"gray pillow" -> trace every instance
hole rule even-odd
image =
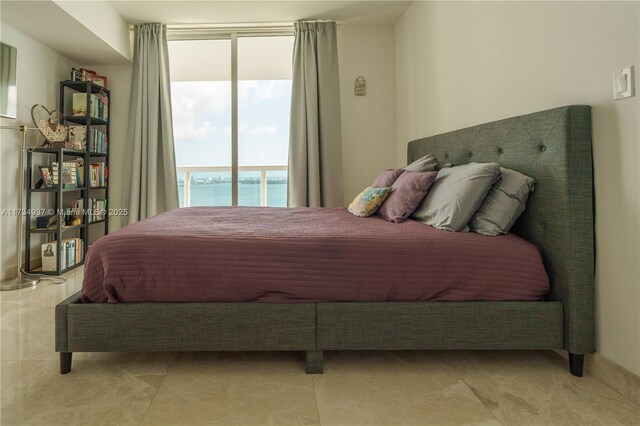
[[[513,225],[525,209],[527,200],[530,192],[532,193],[536,180],[511,169],[501,168],[501,177],[493,186],[478,210],[470,221],[469,225],[472,231],[485,235],[489,235],[494,236],[508,233]]]
[[[500,175],[500,166],[496,163],[471,163],[464,165],[441,169],[433,185],[424,199],[412,216],[415,220],[439,229],[454,231],[468,230],[467,225],[479,207],[489,191]]]
[[[438,170],[438,162],[436,158],[431,154],[427,154],[419,159],[404,167],[404,170],[415,172],[429,172]]]

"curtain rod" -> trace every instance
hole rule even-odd
[[[166,24],[168,32],[175,31],[181,31],[210,30],[232,32],[230,31],[253,30],[273,30],[277,29],[294,31],[294,22],[261,22],[259,23],[201,23],[179,24]],[[308,20],[306,21],[325,22],[333,22],[330,20],[319,20]],[[134,30],[135,25],[130,23],[129,28],[130,31]],[[342,22],[336,21],[335,20],[337,26],[343,26]]]
[[[294,35],[294,28],[292,23],[276,23],[266,24],[191,24],[167,25],[167,37],[171,40],[183,40],[206,39],[221,38],[228,37],[232,32],[239,36],[290,36]]]
[[[241,37],[244,36],[265,37],[274,36],[294,36],[294,22],[263,22],[261,23],[220,23],[166,24],[167,28],[167,38],[172,41],[181,40],[196,40],[227,39],[232,32]],[[327,20],[309,20],[307,21],[326,22],[332,22]],[[335,21],[337,26],[341,27],[342,23]],[[130,25],[129,28],[132,32],[135,25]]]

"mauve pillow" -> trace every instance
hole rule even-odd
[[[397,179],[405,170],[403,169],[386,169],[379,173],[379,174],[374,181],[371,186],[376,187],[391,187],[392,185]]]
[[[392,185],[391,193],[387,198],[383,205],[379,208],[377,214],[389,221],[397,223],[403,222],[411,215],[427,194],[429,190],[436,178],[438,172],[420,172],[404,171]]]
[[[471,163],[464,165],[440,169],[432,188],[422,202],[416,209],[413,215],[414,219],[420,222],[440,229],[452,231],[464,231],[468,230],[467,224],[478,209],[489,191],[500,175],[500,166],[496,163]]]
[[[438,162],[436,158],[432,154],[428,154],[416,160],[410,164],[404,167],[404,170],[416,172],[429,172],[438,170]]]
[[[511,228],[525,209],[529,193],[533,191],[536,181],[532,178],[511,169],[501,168],[501,174],[500,178],[493,186],[477,211],[471,220],[469,224],[472,231],[485,235],[495,236],[508,233]]]

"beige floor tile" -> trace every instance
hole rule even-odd
[[[20,382],[20,381],[29,369],[41,361],[13,361],[0,361],[0,392],[1,392]]]
[[[311,376],[305,374],[303,362],[289,362],[294,359],[290,353],[200,353],[179,355],[145,415],[143,425],[184,425],[193,424],[244,425],[306,425],[319,423]]]
[[[46,277],[35,287],[11,291],[0,292],[0,303],[4,304],[9,303],[17,304],[21,307],[33,308],[48,307],[52,307],[72,294],[80,290],[82,282],[83,274],[81,268],[64,274],[63,277],[66,281],[60,284],[55,284]]]
[[[145,412],[167,372],[170,364],[163,362],[121,362],[75,361],[73,371],[66,375],[59,375],[58,362],[42,361],[25,373],[18,384],[15,384],[0,394],[2,409],[0,422],[3,426],[16,425],[53,425],[72,424],[85,425],[116,424],[120,425],[139,424]]]
[[[623,424],[636,425],[640,424],[640,411],[623,396],[590,375],[580,378],[570,375],[565,361],[552,352],[532,351],[479,351],[475,352],[451,352],[446,358],[447,362],[455,372],[502,423],[515,425],[524,424],[574,425],[593,424],[612,425]]]
[[[439,354],[434,352],[411,352],[407,353],[381,352],[327,352],[324,375],[313,375],[319,413],[322,425],[412,425],[499,424],[496,419],[445,363],[439,361]]]
[[[9,314],[2,316],[2,324],[0,324],[0,360],[42,360],[54,351],[54,307],[45,308],[22,308],[16,309]]]

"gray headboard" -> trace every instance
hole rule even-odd
[[[408,144],[408,163],[429,153],[434,154],[441,164],[447,162],[457,165],[472,162],[497,162],[502,166],[519,171],[536,179],[535,191],[531,194],[525,212],[513,228],[513,232],[534,243],[541,249],[552,289],[549,299],[563,301],[565,321],[565,349],[573,353],[590,353],[594,351],[594,241],[591,125],[591,110],[589,106],[567,106],[493,122],[413,141]]]

